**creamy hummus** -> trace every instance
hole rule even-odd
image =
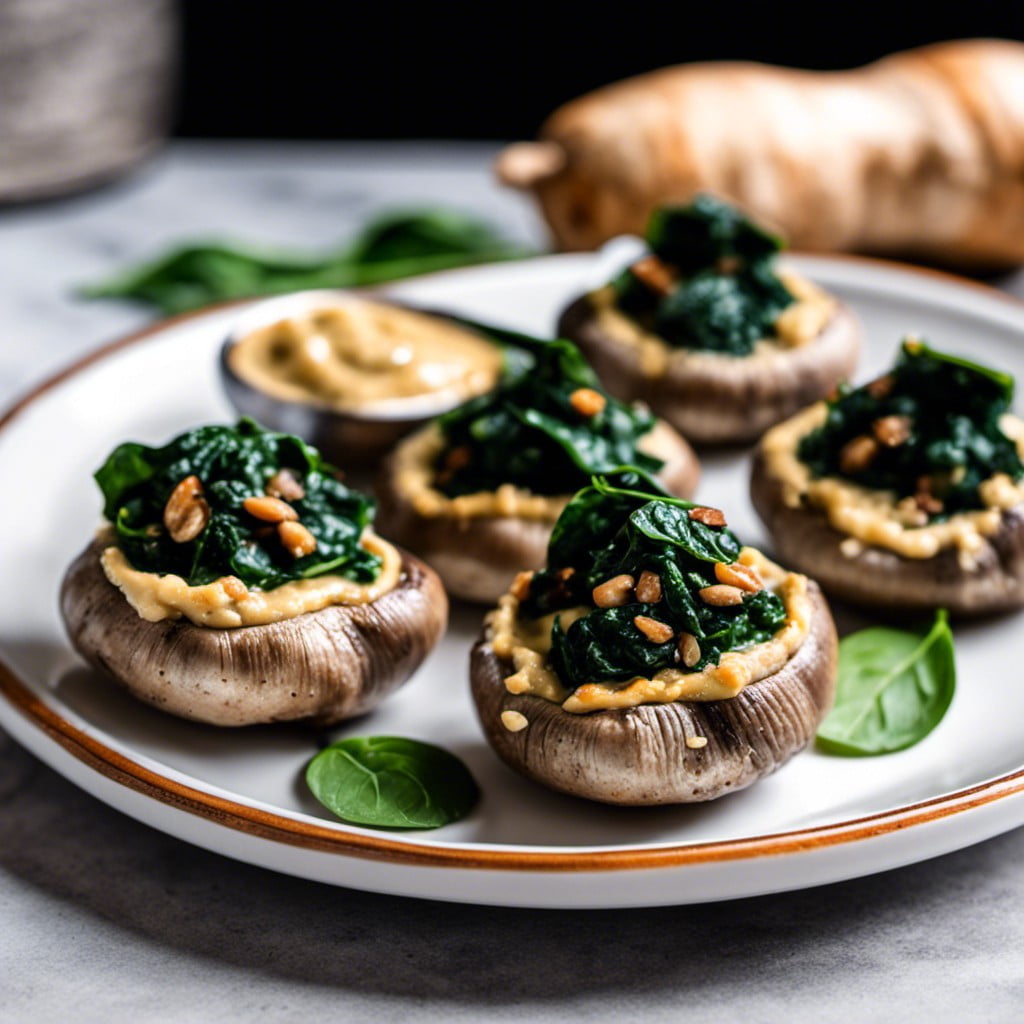
[[[214,628],[233,628],[278,622],[333,605],[365,604],[373,601],[396,587],[401,571],[401,556],[396,548],[373,533],[367,532],[362,541],[364,548],[382,558],[381,570],[376,580],[368,584],[360,584],[339,575],[329,575],[287,583],[268,591],[248,589],[236,578],[224,578],[202,586],[190,586],[181,576],[138,571],[133,568],[120,548],[110,545],[102,551],[101,564],[107,579],[121,590],[129,603],[143,619],[153,622],[184,617],[196,625]]]
[[[549,523],[553,525],[570,499],[570,494],[553,496],[539,495],[511,484],[502,485],[495,492],[479,492],[450,498],[433,486],[437,461],[445,446],[445,437],[436,425],[429,425],[400,443],[394,454],[394,480],[397,491],[411,506],[418,515],[427,518],[447,517],[461,519],[512,517]],[[637,446],[641,452],[668,461],[677,451],[673,430],[660,419],[651,431],[640,439]]]
[[[1014,483],[1006,474],[997,474],[980,484],[979,495],[985,508],[955,514],[946,520],[925,525],[914,523],[912,510],[892,492],[869,489],[837,477],[815,478],[796,453],[801,439],[826,421],[827,405],[821,401],[767,432],[761,444],[768,473],[782,484],[782,500],[792,509],[807,503],[822,510],[832,528],[849,536],[840,548],[847,557],[855,557],[865,544],[885,548],[909,559],[929,559],[945,548],[956,547],[962,565],[969,569],[986,539],[998,531],[1003,511],[1024,502],[1024,482]],[[1000,419],[1001,430],[1015,442],[1024,458],[1024,422],[1008,414]]]
[[[614,288],[610,285],[589,294],[598,324],[604,333],[621,343],[637,349],[642,372],[649,378],[663,377],[672,365],[738,357],[671,346],[656,334],[646,330],[616,306]],[[811,343],[820,335],[835,311],[836,301],[815,284],[790,269],[779,267],[776,273],[796,300],[780,314],[775,323],[776,337],[764,339],[756,343],[752,354],[740,358],[747,360],[765,359],[782,349],[798,348]]]
[[[712,701],[735,697],[743,688],[779,671],[799,648],[808,634],[812,612],[805,576],[787,572],[752,548],[742,549],[738,562],[755,567],[764,581],[782,599],[786,614],[784,626],[769,640],[742,650],[723,653],[719,664],[694,673],[672,668],[662,669],[651,678],[637,677],[623,683],[597,681],[583,685],[570,693],[547,662],[554,618],[559,616],[564,630],[590,610],[581,606],[533,620],[519,618],[519,601],[509,592],[500,598],[498,608],[488,615],[487,630],[495,655],[511,661],[516,671],[505,679],[506,690],[514,694],[529,694],[560,704],[564,711],[578,713],[679,701]]]
[[[368,411],[406,415],[448,408],[495,386],[503,362],[500,348],[475,334],[440,318],[393,306],[353,299],[338,305],[320,308],[251,331],[230,348],[228,358],[231,368],[243,380],[262,391],[285,400],[326,404],[340,411]]]

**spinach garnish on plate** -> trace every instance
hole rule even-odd
[[[459,758],[442,748],[420,741],[401,737],[375,736],[344,739],[324,749],[311,760],[306,769],[306,781],[314,796],[335,815],[352,824],[395,829],[433,829],[456,821],[468,814],[479,798],[479,789],[469,770]]]
[[[652,288],[636,264],[626,270],[613,282],[619,307],[673,346],[741,356],[751,353],[757,340],[774,336],[777,316],[795,300],[775,272],[774,260],[782,245],[781,239],[760,227],[732,206],[710,195],[700,195],[688,206],[664,207],[653,214],[645,238],[662,275],[672,280],[671,289]]]
[[[898,498],[911,497],[931,521],[984,505],[978,486],[996,473],[1006,473],[1014,482],[1024,476],[1024,467],[1015,442],[1004,434],[999,422],[1011,405],[1015,381],[1008,375],[934,349],[919,340],[905,341],[892,371],[862,387],[843,390],[829,405],[826,423],[801,440],[797,453],[816,476],[841,476],[868,488],[892,491]]]
[[[722,654],[768,640],[783,625],[786,615],[781,599],[766,588],[744,594],[741,603],[726,606],[707,603],[698,592],[719,583],[715,563],[735,563],[742,547],[728,527],[706,523],[708,510],[692,502],[668,496],[653,479],[641,471],[629,468],[597,477],[573,498],[556,524],[548,550],[548,567],[533,576],[521,613],[530,618],[584,605],[587,612],[564,629],[555,617],[549,661],[565,686],[573,689],[594,681],[624,681],[668,668],[695,671],[717,664]],[[626,603],[616,607],[598,607],[593,600],[593,588],[623,574],[638,582],[645,571],[658,577],[660,595],[642,601],[633,591]],[[656,643],[635,624],[636,617],[655,620],[671,629],[671,637]],[[700,657],[690,665],[681,664],[680,639],[689,633],[699,644]]]
[[[113,525],[119,545],[136,570],[180,575],[191,585],[202,585],[230,574],[249,586],[267,590],[289,581],[336,573],[363,584],[374,580],[379,572],[380,559],[359,544],[364,528],[372,521],[373,500],[344,486],[316,449],[294,436],[266,431],[246,417],[233,426],[205,426],[182,434],[160,448],[130,442],[118,446],[94,475],[104,497],[104,514]],[[296,558],[286,550],[276,530],[242,508],[246,498],[262,495],[279,470],[288,470],[302,494],[289,500],[300,522],[316,539],[316,551]],[[177,484],[192,475],[198,478],[209,513],[207,525],[194,539],[184,543],[173,540],[164,524],[164,509]]]
[[[443,415],[437,422],[446,442],[439,460],[436,487],[450,497],[495,489],[506,483],[544,495],[568,494],[587,483],[592,474],[607,471],[624,464],[634,464],[655,473],[664,463],[638,450],[638,442],[655,427],[655,417],[645,408],[630,406],[613,399],[602,390],[596,376],[575,345],[565,340],[543,340],[503,329],[470,324],[506,346],[505,370],[497,388]],[[593,406],[580,405],[581,393]]]
[[[939,610],[930,629],[924,634],[886,627],[872,627],[850,634],[840,642],[836,703],[817,733],[817,744],[826,752],[848,756],[868,756],[900,751],[924,739],[941,721],[953,698],[956,678],[953,639],[945,610]]]
[[[425,273],[473,264],[518,258],[531,254],[524,248],[508,241],[487,224],[475,218],[445,208],[385,215],[370,224],[349,244],[321,256],[305,256],[231,243],[186,245],[145,264],[127,270],[105,282],[82,289],[83,297],[125,299],[149,305],[164,314],[173,314],[232,299],[311,289],[367,286]]]

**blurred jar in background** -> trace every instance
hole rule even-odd
[[[152,153],[165,137],[169,120],[175,71],[178,32],[175,0],[0,0],[0,203],[56,196],[112,179]]]

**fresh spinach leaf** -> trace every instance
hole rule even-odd
[[[125,271],[109,280],[80,290],[83,297],[126,299],[146,304],[168,315],[231,299],[309,289],[364,286],[469,264],[517,258],[531,254],[503,238],[487,224],[454,211],[435,209],[416,212],[388,214],[371,223],[351,244],[321,256],[303,256],[232,244],[186,245],[141,266]]]
[[[314,796],[335,815],[352,824],[383,828],[406,829],[427,829],[438,828],[463,818],[479,799],[479,789],[469,770],[460,759],[442,748],[424,742],[400,737],[377,736],[345,739],[326,748],[312,759],[306,769],[306,781]]]
[[[630,267],[613,282],[619,307],[671,345],[740,356],[750,353],[759,339],[774,336],[777,316],[795,300],[774,271],[774,260],[782,241],[757,225],[732,206],[712,196],[701,195],[691,205],[666,207],[654,212],[645,237],[653,254],[678,280],[667,296],[651,290]]]
[[[547,568],[533,575],[521,612],[531,618],[583,605],[589,610],[564,630],[556,616],[549,659],[563,683],[571,689],[595,681],[622,682],[669,667],[680,667],[679,642],[684,631],[698,639],[700,659],[687,669],[698,670],[717,663],[722,654],[768,640],[785,622],[785,610],[779,597],[767,589],[746,593],[739,605],[721,606],[709,604],[700,597],[699,590],[717,583],[716,563],[734,563],[741,549],[738,540],[725,526],[710,526],[689,514],[697,506],[692,502],[671,498],[641,471],[625,468],[599,477],[573,497],[555,526],[548,551]],[[598,607],[594,600],[594,588],[617,576],[630,576],[636,582],[645,571],[657,576],[661,593],[657,600],[642,600],[633,592],[622,606]],[[671,640],[653,642],[636,622],[637,617],[653,619],[672,628]]]
[[[984,507],[978,485],[998,472],[1017,480],[1024,476],[1024,467],[1015,442],[1003,433],[1000,422],[1012,402],[1014,383],[1011,376],[938,351],[919,341],[906,341],[891,372],[861,388],[845,390],[830,403],[825,424],[802,439],[797,452],[815,476],[842,476],[870,489],[888,490],[901,498],[927,493],[928,501],[920,503],[931,519],[941,519],[957,512]],[[854,470],[844,458],[844,448],[856,438],[873,439],[886,422],[905,425],[905,438],[897,443],[877,445],[869,460]]]
[[[495,490],[506,483],[541,494],[566,494],[586,484],[592,474],[634,462],[647,471],[658,471],[663,462],[638,450],[638,443],[656,423],[649,410],[628,406],[607,396],[576,346],[565,340],[546,341],[495,328],[494,338],[529,353],[530,362],[509,362],[497,388],[466,403],[437,419],[446,441],[437,465],[436,486],[449,496]],[[583,414],[574,407],[572,395],[582,388],[600,393],[604,407],[594,415]],[[490,334],[490,329],[475,323],[474,327]]]
[[[316,449],[294,436],[266,431],[245,417],[235,426],[206,426],[184,433],[158,449],[131,442],[118,447],[94,475],[104,497],[104,514],[112,522],[118,542],[132,566],[142,571],[180,575],[191,585],[202,585],[227,575],[235,575],[248,586],[267,590],[286,582],[335,572],[361,583],[375,579],[381,562],[360,544],[361,535],[373,518],[373,500],[344,486]],[[271,478],[282,468],[292,472],[304,494],[290,503],[317,543],[315,552],[296,559],[285,549],[275,529],[243,510],[245,498],[263,495]],[[209,510],[208,522],[195,539],[181,543],[174,541],[163,525],[164,509],[173,490],[184,478],[197,475]]]
[[[869,756],[904,750],[925,738],[942,719],[953,698],[956,678],[953,637],[945,610],[938,611],[931,629],[925,635],[881,626],[865,629],[842,638],[839,649],[839,672],[835,705],[818,731],[817,744],[826,752],[848,756]]]

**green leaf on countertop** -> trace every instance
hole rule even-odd
[[[153,306],[160,313],[175,314],[225,300],[311,289],[368,286],[415,275],[479,263],[519,258],[532,254],[523,247],[509,242],[489,225],[473,217],[443,208],[384,215],[370,224],[347,246],[322,256],[305,256],[240,244],[201,244],[184,246],[80,291],[82,297],[126,299]]]
[[[314,796],[335,815],[351,824],[394,829],[427,829],[438,828],[461,819],[473,808],[479,797],[479,789],[469,770],[459,758],[440,747],[420,741],[399,737],[378,736],[348,738],[326,748],[312,759],[306,769],[306,781]]]
[[[817,746],[830,753],[848,756],[869,756],[900,751],[924,739],[941,721],[953,698],[956,678],[953,638],[945,609],[938,611],[931,629],[925,635],[886,627],[871,627],[846,636],[839,644],[839,670],[836,703],[817,733]]]

